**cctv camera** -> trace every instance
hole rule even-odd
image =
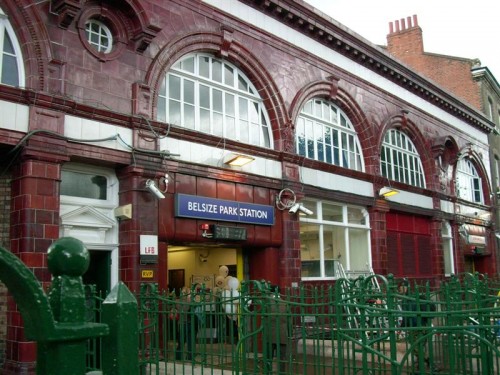
[[[160,191],[153,180],[148,179],[146,182],[146,188],[152,193],[159,199],[163,199],[165,198],[164,194]]]
[[[299,210],[306,215],[312,215],[313,213],[313,211],[309,210],[309,209],[302,205],[300,205]]]
[[[289,210],[289,213],[294,214],[298,211],[301,205],[298,203],[297,203],[293,205],[292,206]]]

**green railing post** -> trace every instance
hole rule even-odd
[[[74,238],[65,237],[56,241],[49,247],[47,259],[48,268],[54,277],[48,295],[49,301],[55,321],[70,330],[79,326],[82,330],[82,334],[89,327],[89,337],[69,337],[63,340],[63,335],[55,334],[53,340],[42,340],[38,343],[37,370],[38,374],[73,374],[78,375],[86,373],[86,352],[87,338],[94,336],[90,333],[91,323],[85,323],[85,294],[81,276],[86,272],[90,263],[90,254],[82,242]]]
[[[139,349],[138,310],[137,300],[124,283],[120,282],[112,290],[103,303],[101,321],[109,326],[110,334],[102,339],[102,345],[106,350],[103,359],[103,371],[105,375],[137,375],[139,372],[139,362],[138,357]]]
[[[4,282],[15,301],[23,318],[26,338],[37,342],[38,346],[37,361],[37,374],[44,375],[83,375],[86,371],[85,362],[86,342],[88,338],[103,336],[107,334],[108,330],[107,325],[84,322],[85,300],[81,276],[86,270],[89,264],[89,253],[81,241],[69,237],[59,239],[50,246],[48,252],[48,268],[54,276],[53,284],[50,289],[49,297],[45,294],[40,284],[31,271],[16,256],[5,249],[0,248],[0,280]]]

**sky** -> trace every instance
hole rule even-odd
[[[476,0],[472,1],[444,0],[382,0],[378,1],[368,0],[305,0],[305,1],[369,41],[378,45],[387,45],[387,35],[389,31],[389,23],[398,20],[416,15],[423,34],[424,51],[433,53],[473,59],[478,58],[483,66],[487,66],[498,82],[500,82],[500,25],[498,9],[498,0]]]

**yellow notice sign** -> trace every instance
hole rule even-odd
[[[141,270],[141,277],[144,278],[149,279],[154,277],[154,271],[152,270]]]

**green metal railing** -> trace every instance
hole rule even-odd
[[[472,374],[491,375],[500,373],[500,283],[479,274],[465,274],[451,279],[434,288],[427,284],[412,284],[402,280],[370,274],[356,279],[340,278],[331,285],[306,285],[281,291],[264,281],[243,282],[238,290],[220,290],[215,292],[196,285],[192,290],[169,294],[160,292],[155,284],[143,284],[138,296],[133,296],[123,283],[118,283],[105,299],[99,298],[91,287],[83,287],[81,276],[89,265],[89,255],[82,242],[71,238],[61,238],[48,249],[48,267],[54,277],[49,292],[45,293],[31,271],[16,256],[0,247],[0,277],[17,303],[25,324],[25,337],[38,342],[37,373],[54,375],[107,374],[334,374]]]
[[[399,287],[402,281],[375,275],[354,280],[342,279],[329,286],[289,288],[279,294],[266,282],[243,282],[239,291],[213,293],[203,288],[192,290],[189,298],[159,293],[154,285],[145,283],[138,298],[140,313],[140,366],[143,374],[189,374],[193,373],[214,374],[224,373],[251,374],[432,374],[496,374],[500,372],[499,310],[496,306],[500,284],[479,275],[466,274],[462,277],[454,277],[437,288],[432,288],[428,285],[409,285],[404,294]]]

